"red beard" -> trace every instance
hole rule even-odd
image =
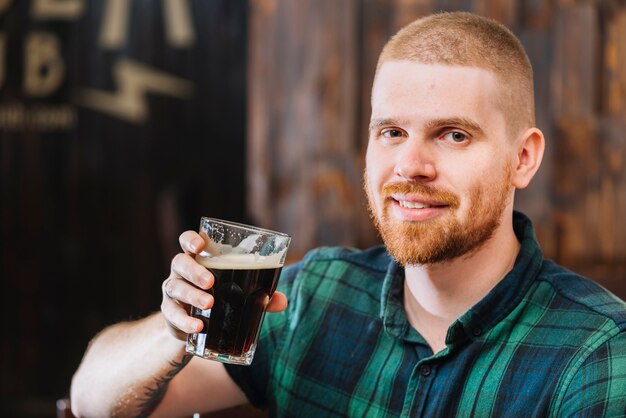
[[[495,185],[483,184],[476,184],[470,192],[469,209],[465,220],[460,220],[457,214],[460,204],[460,198],[449,191],[437,189],[429,185],[406,182],[385,184],[382,189],[383,211],[382,216],[378,215],[370,192],[366,175],[364,180],[370,215],[389,252],[401,265],[424,264],[432,264],[452,260],[476,250],[491,237],[500,224],[501,216],[507,204],[510,191],[510,169],[506,169],[501,181]],[[397,194],[417,194],[425,198],[434,200],[448,206],[448,213],[428,221],[418,222],[400,221],[393,218],[390,214],[391,206],[394,202],[390,195]]]

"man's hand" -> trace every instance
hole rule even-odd
[[[211,308],[214,302],[213,297],[206,291],[214,285],[214,277],[208,269],[195,261],[195,255],[204,249],[206,244],[202,237],[196,231],[186,231],[180,235],[179,240],[183,252],[176,255],[172,260],[170,276],[162,283],[162,291],[163,297],[161,305],[161,311],[169,327],[170,333],[180,340],[186,340],[186,334],[202,331],[203,324],[200,319],[194,318],[190,315],[190,305],[205,310]],[[287,308],[287,297],[281,292],[275,292],[267,308],[267,312],[281,312]]]

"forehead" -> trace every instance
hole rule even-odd
[[[389,61],[382,64],[377,72],[372,90],[372,118],[399,118],[413,120],[437,118],[460,117],[470,118],[482,125],[492,125],[500,120],[503,124],[502,110],[498,106],[499,89],[503,87],[493,72],[483,68],[422,63],[409,61]]]

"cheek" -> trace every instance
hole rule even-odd
[[[376,185],[380,176],[379,172],[379,168],[375,159],[371,155],[369,149],[365,160],[365,182],[371,193],[374,193],[376,190]]]
[[[393,159],[379,150],[374,149],[375,146],[370,145],[367,151],[365,160],[367,173],[369,177],[371,186],[374,186],[374,190],[386,182],[390,180],[393,173]]]
[[[450,167],[446,170],[439,170],[439,178],[440,184],[447,185],[447,189],[459,197],[460,201],[460,212],[466,214],[469,209],[475,204],[476,195],[486,191],[482,189],[489,186],[488,176],[490,176],[490,168],[478,165],[468,166],[455,165],[454,167]]]
[[[365,169],[364,183],[364,187],[367,194],[370,200],[376,201],[379,193],[378,190],[379,189],[376,185],[376,180],[377,176],[372,170],[371,166],[369,165]]]
[[[380,191],[382,187],[382,184],[380,180],[380,177],[374,168],[368,163],[365,170],[364,179],[363,183],[365,190],[369,203],[370,209],[374,209],[379,215],[381,210],[381,204]]]
[[[510,170],[505,167],[499,166],[497,167],[489,166],[487,167],[478,167],[470,173],[465,172],[465,177],[460,180],[463,183],[456,183],[460,185],[457,193],[461,199],[461,207],[462,211],[465,215],[469,214],[470,210],[480,208],[484,209],[493,205],[497,205],[503,193],[507,192],[510,185]]]

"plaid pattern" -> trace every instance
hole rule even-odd
[[[522,246],[513,270],[482,300],[454,323],[448,331],[446,349],[434,356],[423,339],[409,324],[402,305],[404,270],[394,262],[382,247],[362,251],[334,248],[313,250],[300,264],[285,269],[280,286],[290,300],[288,311],[267,315],[254,361],[250,367],[227,366],[228,372],[255,405],[268,408],[273,417],[409,417],[622,417],[626,416],[626,304],[598,285],[543,259],[529,220],[517,211],[514,217],[514,227]]]

